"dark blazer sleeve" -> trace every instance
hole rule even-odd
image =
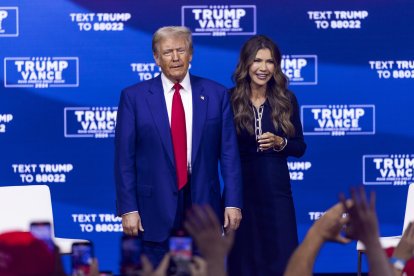
[[[136,149],[135,151],[136,132],[135,115],[133,102],[131,99],[131,92],[135,92],[127,89],[122,91],[117,113],[117,122],[115,132],[115,167],[116,197],[117,216],[133,211],[138,211],[138,206],[136,194],[136,174],[135,161]]]
[[[302,126],[300,118],[299,107],[296,97],[292,92],[290,95],[293,109],[293,112],[291,117],[291,121],[295,128],[295,134],[293,137],[287,138],[288,142],[286,146],[283,151],[284,155],[290,156],[301,157],[305,153],[306,147],[306,142],[305,144],[303,133]]]
[[[242,189],[241,168],[240,159],[237,140],[237,136],[234,124],[232,108],[231,109],[229,94],[226,89],[223,99],[221,108],[222,110],[222,126],[221,145],[220,168],[224,183],[223,193],[224,207],[235,207],[242,208]]]

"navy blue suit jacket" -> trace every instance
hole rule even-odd
[[[161,78],[159,76],[153,79],[136,84],[123,90],[121,96],[118,110],[115,140],[115,174],[116,182],[117,214],[121,215],[131,211],[138,210],[145,230],[143,234],[143,240],[161,242],[168,238],[173,225],[177,206],[177,184],[170,128]],[[192,147],[191,166],[192,170],[191,181],[191,190],[192,202],[196,204],[210,204],[219,218],[223,221],[224,207],[241,207],[242,202],[242,187],[240,161],[237,143],[236,133],[233,121],[233,115],[226,88],[213,81],[190,75],[190,79],[192,90],[193,112]],[[218,169],[219,162],[224,186],[221,194]]]

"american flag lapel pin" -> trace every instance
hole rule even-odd
[[[202,94],[200,97],[201,100],[205,100],[205,98]]]

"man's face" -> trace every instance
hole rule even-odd
[[[184,37],[171,37],[164,37],[158,44],[156,53],[154,53],[154,58],[158,66],[160,66],[165,76],[173,82],[181,82],[185,76],[188,70],[190,61],[192,60],[192,55]]]

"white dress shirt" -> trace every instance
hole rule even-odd
[[[191,172],[191,161],[192,139],[193,106],[192,101],[192,92],[190,79],[188,71],[186,75],[180,84],[182,87],[180,91],[180,95],[183,103],[185,115],[186,125],[187,151],[187,161],[188,171]],[[161,78],[164,94],[169,121],[171,127],[171,119],[172,101],[174,93],[174,83],[170,80],[161,72]],[[136,213],[139,211],[134,211],[123,214],[122,216],[128,214],[132,213]],[[241,209],[236,207],[227,206],[226,209],[228,208]]]

